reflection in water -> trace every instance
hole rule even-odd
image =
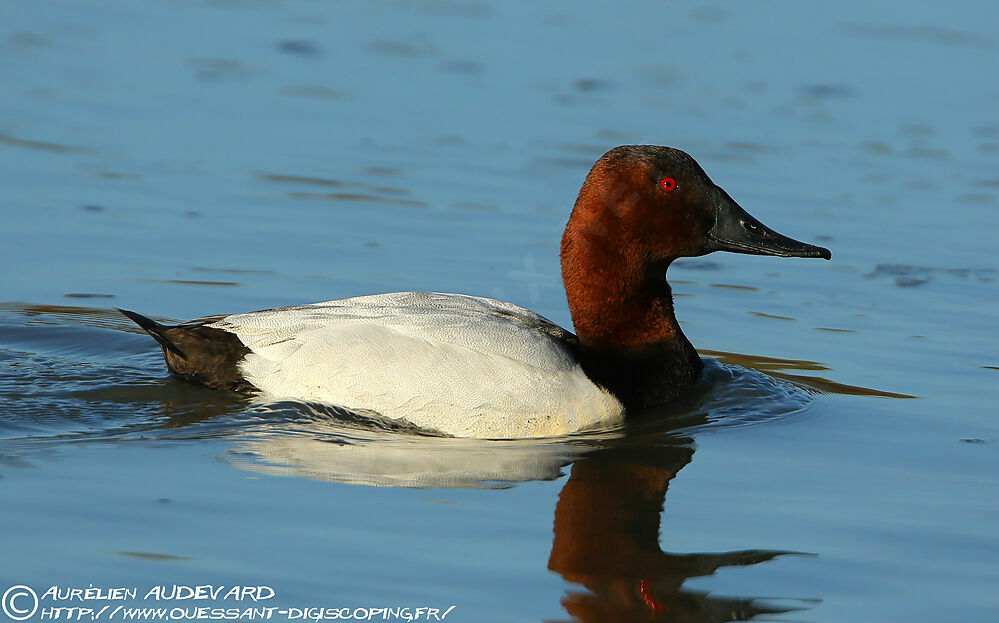
[[[689,578],[708,576],[725,567],[755,565],[792,552],[756,549],[727,552],[678,554],[663,552],[659,546],[659,526],[668,484],[695,454],[692,439],[675,437],[659,425],[548,440],[498,441],[421,436],[397,431],[366,431],[356,419],[356,427],[315,422],[298,428],[297,432],[258,434],[251,440],[239,442],[227,460],[238,467],[260,472],[376,486],[471,488],[508,486],[514,482],[556,479],[571,462],[571,474],[560,493],[554,515],[554,539],[547,567],[578,587],[569,589],[560,602],[568,614],[576,621],[716,621],[747,620],[762,614],[782,613],[812,607],[815,601],[718,596],[682,587]]]
[[[571,476],[563,488],[555,511],[554,539],[548,567],[586,591],[568,590],[561,603],[574,620],[585,622],[690,621],[718,621],[747,620],[762,614],[782,613],[811,607],[811,603],[796,601],[793,607],[769,605],[753,598],[728,598],[682,588],[687,579],[710,575],[723,567],[754,565],[790,552],[767,550],[749,550],[715,553],[674,554],[661,551],[659,544],[660,516],[669,482],[693,457],[693,445],[679,442],[666,445],[605,449],[579,458],[572,467]]]
[[[226,460],[239,468],[272,475],[303,476],[311,479],[364,485],[422,488],[503,488],[519,482],[557,479],[576,451],[565,442],[545,441],[493,441],[419,435],[373,418],[366,422],[355,416],[353,422],[338,419],[286,426],[282,432],[264,431],[236,443]],[[309,410],[333,411],[327,407],[300,405],[302,412]],[[261,414],[271,409],[265,404],[254,409]],[[281,410],[296,409],[291,403],[285,403]]]
[[[801,360],[791,360],[721,351],[704,350],[700,353],[714,357],[725,364],[733,364],[762,371],[771,376],[791,382],[798,386],[819,392],[846,395],[904,399],[912,399],[918,396],[891,392],[841,383],[822,377],[789,373],[788,370],[812,371],[826,371],[828,367],[820,363]]]
[[[3,319],[3,324],[14,327],[39,324],[58,325],[80,325],[88,327],[121,330],[133,333],[139,332],[128,327],[127,322],[122,320],[120,313],[113,309],[106,309],[76,306],[6,302],[0,301],[0,312],[4,312],[9,315]]]

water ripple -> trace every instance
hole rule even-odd
[[[168,376],[153,343],[137,334],[112,310],[7,303],[0,306],[0,393],[10,399],[0,414],[0,437],[15,456],[79,442],[129,442],[225,439],[233,443],[223,459],[236,466],[255,471],[371,485],[434,487],[496,487],[524,481],[557,479],[565,466],[589,452],[621,447],[647,448],[690,443],[702,431],[761,424],[794,417],[808,409],[815,393],[826,391],[888,396],[885,392],[848,386],[812,375],[827,368],[821,364],[718,352],[707,353],[703,378],[685,399],[662,409],[636,415],[623,426],[591,430],[558,438],[523,440],[458,439],[441,436],[371,413],[301,402],[252,399],[191,385]]]

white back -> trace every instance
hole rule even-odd
[[[457,436],[504,438],[558,435],[620,420],[624,409],[614,396],[589,381],[563,340],[571,334],[546,319],[524,308],[491,299],[453,294],[404,292],[351,298],[230,316],[208,325],[234,333],[252,351],[239,366],[247,380],[270,396],[325,402],[353,409],[364,409]]]

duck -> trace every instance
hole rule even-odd
[[[627,417],[666,406],[694,388],[704,364],[677,321],[666,271],[675,260],[719,251],[768,256],[832,259],[830,250],[781,235],[749,214],[706,174],[694,158],[680,149],[654,145],[628,145],[612,148],[595,162],[583,182],[560,241],[561,273],[574,333],[528,309],[506,302],[472,295],[430,292],[400,292],[369,295],[252,312],[205,317],[175,325],[164,325],[136,312],[118,309],[158,342],[170,372],[188,381],[213,388],[255,395],[264,400],[291,400],[320,403],[396,421],[447,436],[501,439],[547,437],[621,425]]]

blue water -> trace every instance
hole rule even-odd
[[[994,234],[999,226],[999,81],[995,77],[999,10],[992,3],[577,3],[559,6],[524,2],[4,2],[0,16],[0,533],[4,535],[0,587],[198,585],[270,585],[283,607],[454,607],[448,621],[786,620],[790,621],[989,620],[999,607],[999,464],[997,423],[999,289]],[[677,263],[669,273],[683,330],[709,361],[706,380],[667,416],[620,429],[556,440],[493,442],[441,439],[314,405],[268,404],[188,385],[167,376],[155,344],[111,309],[118,306],[173,320],[396,290],[455,291],[507,299],[570,326],[558,269],[558,242],[587,167],[609,147],[630,143],[666,144],[685,149],[747,210],[780,232],[833,249],[831,263],[717,254]]]

